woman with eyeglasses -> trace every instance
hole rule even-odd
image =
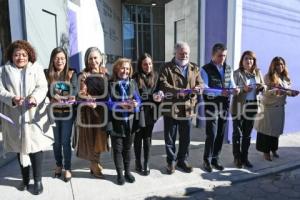
[[[52,103],[56,104],[56,106],[53,106],[53,115],[55,122],[55,126],[53,127],[54,137],[54,142],[53,149],[54,155],[56,162],[56,166],[54,174],[54,177],[61,177],[63,167],[65,171],[64,174],[64,181],[69,182],[72,176],[71,171],[71,157],[72,153],[71,146],[71,139],[73,123],[74,119],[74,115],[72,107],[72,103],[74,103],[77,92],[77,76],[74,70],[70,70],[68,63],[68,57],[66,52],[62,47],[53,48],[50,58],[49,66],[47,70],[45,70],[46,77],[48,81],[49,89],[48,95]]]

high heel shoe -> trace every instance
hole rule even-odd
[[[90,166],[90,171],[91,175],[92,175],[98,178],[103,178],[104,176],[101,169],[102,169],[101,165],[97,164],[99,163],[93,162],[92,162]]]
[[[57,166],[55,169],[55,172],[54,177],[57,178],[61,177],[62,173],[62,167]]]
[[[271,153],[264,153],[264,159],[268,161],[272,161],[270,154]]]
[[[71,171],[70,170],[66,170],[64,176],[64,180],[65,182],[69,182],[71,180],[72,176]]]

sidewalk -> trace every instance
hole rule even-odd
[[[215,170],[211,173],[206,173],[202,168],[202,158],[204,147],[204,134],[203,130],[197,128],[193,128],[192,133],[192,138],[189,161],[195,169],[189,175],[178,170],[172,175],[166,174],[165,165],[166,167],[163,133],[154,133],[153,138],[151,165],[151,172],[149,176],[142,176],[134,172],[136,182],[132,184],[126,183],[122,186],[116,185],[116,174],[110,153],[103,154],[101,160],[104,168],[105,179],[98,179],[91,176],[89,172],[89,163],[74,156],[73,157],[73,178],[68,184],[59,179],[53,179],[53,171],[55,164],[53,153],[50,149],[45,153],[44,168],[44,175],[43,179],[44,191],[41,195],[35,196],[31,194],[32,190],[22,192],[18,191],[16,187],[20,184],[21,177],[16,159],[0,169],[0,199],[7,200],[26,199],[43,199],[47,200],[58,199],[70,200],[69,199],[83,200],[104,199],[159,199],[169,196],[181,195],[197,191],[213,191],[217,188],[222,187],[229,187],[236,183],[253,179],[273,173],[298,167],[300,166],[300,133],[281,136],[279,141],[280,147],[278,152],[281,158],[275,159],[271,162],[264,160],[261,153],[255,150],[255,144],[251,144],[249,155],[249,159],[255,167],[251,169],[239,169],[235,168],[233,163],[232,148],[230,144],[224,144],[221,156],[221,163],[225,166],[225,170],[221,172]],[[132,169],[134,169],[134,156],[132,156]],[[31,180],[31,186],[34,181]]]

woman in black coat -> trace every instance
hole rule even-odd
[[[144,175],[149,175],[150,171],[148,164],[149,164],[150,151],[152,134],[153,128],[158,116],[157,108],[158,106],[156,102],[160,101],[159,96],[156,92],[157,88],[156,86],[158,77],[156,73],[154,72],[152,59],[150,55],[145,53],[138,59],[138,70],[133,76],[137,83],[140,95],[142,99],[142,108],[145,114],[145,127],[140,127],[139,131],[135,134],[134,143],[134,150],[136,159],[135,164],[136,164],[135,168],[137,172],[141,173]],[[141,157],[141,153],[142,145],[144,152],[144,164],[142,167]],[[158,98],[153,99],[153,95]]]
[[[112,80],[110,81],[109,88],[110,100],[109,104],[111,112],[110,113],[110,125],[108,125],[108,130],[110,131],[113,154],[113,157],[117,173],[117,183],[122,186],[126,181],[132,184],[135,180],[134,176],[130,173],[130,160],[131,148],[135,132],[136,132],[138,128],[138,120],[136,116],[140,113],[140,109],[139,109],[141,102],[139,94],[136,83],[131,77],[132,75],[132,71],[131,60],[124,58],[120,58],[113,64],[113,71]],[[123,168],[125,172],[123,176],[123,174]]]

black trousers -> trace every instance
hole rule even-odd
[[[224,134],[226,129],[228,114],[228,109],[223,107],[223,104],[217,104],[219,103],[212,104],[208,104],[207,101],[205,106],[206,128],[206,134],[205,147],[204,152],[203,159],[209,161],[209,159],[214,160],[218,160],[221,151],[224,138]]]
[[[257,132],[256,149],[261,152],[266,153],[270,153],[270,151],[277,151],[278,149],[279,139],[278,137],[274,137],[266,135],[260,132]]]
[[[122,174],[124,169],[126,174],[130,172],[131,149],[134,135],[129,134],[125,137],[121,137],[111,136],[111,138],[113,153],[114,165],[115,163],[116,170],[118,174]]]
[[[141,150],[143,145],[144,155],[144,162],[147,163],[148,163],[150,155],[151,141],[154,124],[150,124],[152,125],[147,125],[147,126],[142,128],[135,134],[134,141],[134,148],[135,156],[136,160],[140,162],[141,160]]]
[[[189,152],[190,139],[191,125],[191,119],[179,120],[177,120],[173,118],[168,116],[164,116],[164,135],[165,145],[167,156],[166,160],[168,164],[173,164],[177,161],[179,162],[183,162],[187,160]],[[179,137],[179,146],[177,156],[176,155],[176,147],[175,143],[176,141],[177,131],[178,129]]]
[[[32,167],[33,173],[34,182],[41,181],[42,175],[42,167],[43,157],[43,153],[44,152],[40,151],[35,153],[30,153],[29,155]],[[21,171],[22,175],[23,181],[25,184],[28,184],[30,180],[30,166],[24,167],[21,164],[20,159],[20,155],[18,152],[17,156]]]
[[[243,114],[240,116],[232,115],[233,121],[233,133],[232,140],[233,150],[233,154],[234,158],[242,159],[241,160],[242,162],[248,160],[248,151],[250,146],[251,138],[251,133],[253,128],[254,122],[254,118],[257,112],[257,103],[253,101],[253,102],[250,103],[246,102]]]

